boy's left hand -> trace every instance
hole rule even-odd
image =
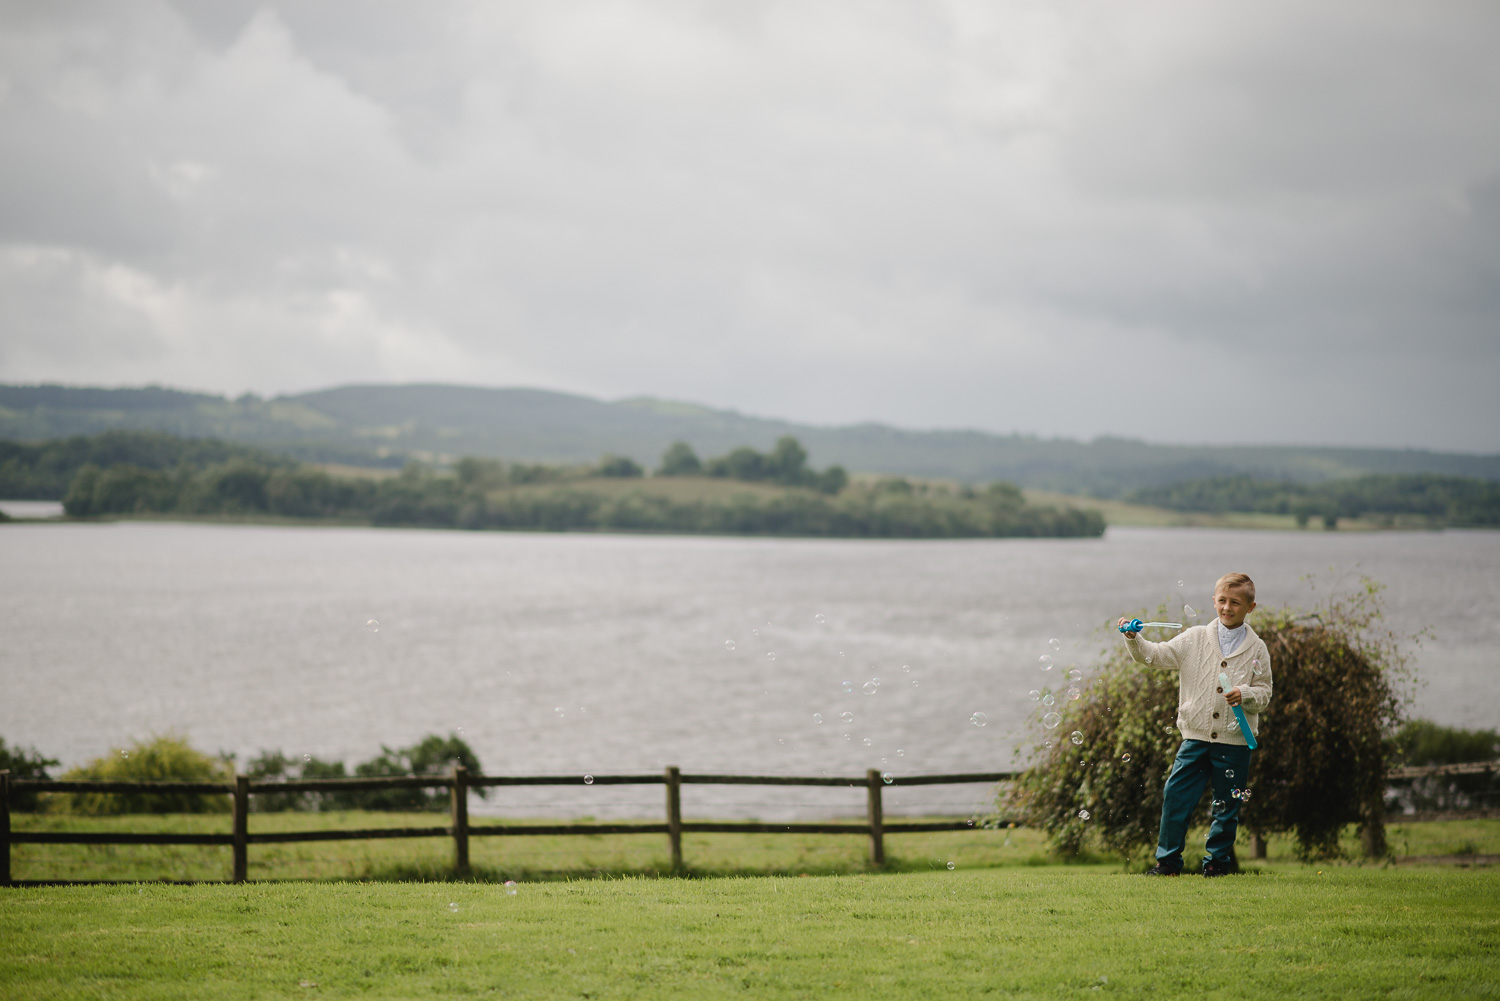
[[[1242,700],[1242,696],[1239,688],[1236,687],[1229,690],[1225,695],[1226,702],[1231,706],[1236,706],[1241,704]]]

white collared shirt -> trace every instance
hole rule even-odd
[[[1240,626],[1233,629],[1226,628],[1222,621],[1217,621],[1218,637],[1220,650],[1224,656],[1229,656],[1243,643],[1247,632],[1247,626],[1243,621]]]

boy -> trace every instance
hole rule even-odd
[[[1269,704],[1273,693],[1270,660],[1266,645],[1243,620],[1256,607],[1254,582],[1244,573],[1228,573],[1217,581],[1214,594],[1217,623],[1186,629],[1162,644],[1143,640],[1136,631],[1123,633],[1131,659],[1180,673],[1177,725],[1184,737],[1166,782],[1155,864],[1147,874],[1173,877],[1182,873],[1187,822],[1207,783],[1211,783],[1215,804],[1201,873],[1206,877],[1225,875],[1229,870],[1241,799],[1230,792],[1246,788],[1249,780],[1251,752],[1230,707],[1241,705],[1253,734],[1258,734],[1259,715]],[[1232,686],[1220,685],[1220,673],[1228,675]],[[1131,620],[1122,617],[1117,624],[1125,627]]]

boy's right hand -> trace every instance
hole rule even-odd
[[[1130,635],[1134,635],[1140,631],[1139,629],[1130,630],[1123,628],[1132,623],[1133,619],[1129,617],[1121,617],[1117,622],[1117,628]]]

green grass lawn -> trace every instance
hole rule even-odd
[[[1500,872],[1494,869],[1280,868],[1222,879],[1149,879],[1102,866],[1046,866],[804,878],[622,879],[522,883],[513,895],[495,884],[281,883],[216,886],[51,887],[0,891],[0,995],[9,999],[56,998],[504,997],[525,998],[910,998],[1108,996],[1150,998],[1500,998]]]
[[[671,866],[665,834],[470,838],[470,856],[475,878],[493,881],[665,875]],[[249,846],[248,873],[251,880],[304,879],[342,880],[449,879],[453,842],[445,838],[316,842]],[[19,880],[219,880],[229,877],[231,862],[229,847],[19,844],[12,847],[12,876]],[[868,839],[862,835],[686,834],[683,839],[684,860],[692,876],[834,875],[867,872]],[[977,829],[950,832],[886,835],[887,872],[929,872],[954,863],[956,870],[1055,864],[1041,832],[1022,828],[1008,831]],[[1500,819],[1388,825],[1388,842],[1397,858],[1477,854],[1500,855]],[[143,815],[84,817],[45,813],[12,815],[15,831],[32,830],[229,833],[229,815]],[[251,814],[250,833],[312,829],[445,826],[447,817],[439,813],[392,814],[352,812]],[[1265,868],[1299,867],[1290,838],[1272,837],[1265,862],[1244,862]],[[1352,864],[1360,864],[1358,840],[1352,828],[1344,834],[1343,847]],[[1108,861],[1123,869],[1123,860],[1096,853],[1072,861]],[[1201,844],[1203,829],[1190,834],[1189,844]],[[475,817],[474,824],[494,823]]]

